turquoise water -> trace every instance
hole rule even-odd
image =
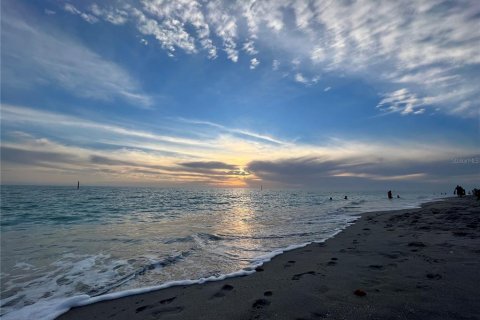
[[[25,310],[43,310],[42,316],[63,299],[83,294],[97,296],[113,292],[158,285],[172,280],[193,279],[226,274],[247,269],[274,250],[296,244],[325,240],[354,221],[361,212],[413,207],[436,197],[431,194],[401,193],[401,199],[387,200],[385,192],[329,193],[293,190],[209,189],[186,189],[83,187],[79,190],[66,187],[1,186],[1,314],[8,318],[25,318]]]

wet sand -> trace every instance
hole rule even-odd
[[[253,275],[197,285],[173,287],[153,292],[98,303],[72,309],[57,319],[299,319],[480,319],[480,201],[469,197],[425,204],[421,209],[366,213],[354,224],[333,238],[321,244],[314,244],[282,254],[260,268]]]

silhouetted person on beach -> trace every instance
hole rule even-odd
[[[454,196],[455,194],[459,197],[461,197],[465,196],[465,189],[462,187],[458,185],[457,185],[455,189],[454,190]]]
[[[480,200],[480,189],[475,188],[472,190],[472,194],[477,197],[477,200]]]
[[[387,193],[388,197],[388,199],[392,199],[393,198],[392,193],[392,192],[390,189]]]

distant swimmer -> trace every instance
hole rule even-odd
[[[398,196],[397,194],[397,198],[400,198],[399,194]]]
[[[333,200],[331,196],[329,199],[329,200]]]
[[[390,189],[387,193],[388,197],[388,199],[392,199],[393,198],[392,193],[392,192]]]
[[[344,200],[348,200],[348,197],[346,196],[345,195]]]

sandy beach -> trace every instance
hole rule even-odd
[[[93,304],[72,309],[57,319],[480,319],[480,202],[470,197],[427,203],[419,209],[367,213],[345,230],[324,243],[317,243],[279,255],[261,267],[253,275],[197,285],[173,287],[153,292]]]

